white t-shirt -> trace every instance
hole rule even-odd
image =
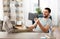
[[[52,20],[50,19],[45,20],[44,18],[39,18],[40,22],[44,27],[48,24],[51,28],[52,26]],[[32,30],[37,31],[41,31],[42,33],[42,31],[38,25],[37,26],[35,29]]]

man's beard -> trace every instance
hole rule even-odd
[[[44,16],[42,17],[47,18],[49,16]]]

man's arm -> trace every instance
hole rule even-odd
[[[28,28],[31,30],[33,30],[37,25],[37,23],[35,23]]]
[[[39,26],[43,32],[48,32],[49,28],[49,25],[48,24],[44,27],[40,22],[38,19],[36,22]]]

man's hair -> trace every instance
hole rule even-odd
[[[49,8],[45,8],[46,11],[47,9],[49,13],[51,13],[51,9]]]

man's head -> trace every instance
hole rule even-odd
[[[43,17],[46,18],[50,15],[51,11],[51,9],[49,8],[45,8],[43,11]]]

